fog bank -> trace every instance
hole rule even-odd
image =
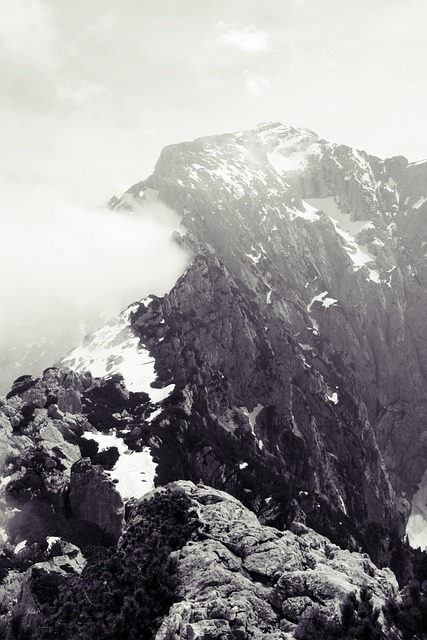
[[[121,211],[113,212],[106,208],[92,209],[64,201],[50,190],[34,187],[21,192],[2,189],[0,195],[1,250],[0,257],[0,395],[5,394],[14,378],[25,373],[38,375],[78,343],[82,336],[98,327],[132,302],[151,294],[162,295],[170,290],[189,263],[190,255],[171,240],[171,235],[179,226],[180,218],[162,203],[150,202],[142,205],[136,214]]]

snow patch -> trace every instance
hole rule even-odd
[[[47,551],[50,551],[52,547],[55,543],[59,542],[61,538],[56,536],[49,536],[46,538],[48,545]]]
[[[95,440],[99,445],[99,451],[115,446],[119,451],[120,457],[111,471],[106,473],[114,480],[118,480],[116,487],[124,501],[132,497],[139,498],[154,488],[154,479],[157,465],[153,461],[149,447],[144,448],[141,452],[130,451],[124,441],[116,435],[116,431],[110,434],[105,434],[89,432],[84,432],[84,438]]]
[[[309,314],[311,311],[312,306],[316,301],[321,302],[324,308],[328,308],[335,305],[335,303],[339,302],[335,299],[330,297],[325,297],[328,295],[328,291],[325,291],[321,293],[313,297],[313,298],[307,307],[307,310]]]
[[[358,221],[352,220],[352,214],[348,213],[343,213],[338,205],[336,196],[328,196],[330,197],[318,198],[314,198],[306,199],[306,202],[310,205],[317,211],[322,211],[338,224],[341,229],[355,237],[362,229],[373,228],[373,223],[369,221]]]
[[[293,138],[281,139],[279,143],[271,152],[267,153],[267,157],[269,162],[278,174],[302,170],[308,165],[310,156],[320,156],[322,152],[321,146],[317,143],[313,143],[303,149],[304,143],[293,136]]]
[[[120,315],[117,321],[109,323],[84,339],[83,343],[72,351],[63,359],[62,364],[78,372],[89,371],[96,377],[110,377],[115,374],[120,373],[123,377],[127,388],[132,391],[148,393],[152,401],[159,402],[166,398],[173,390],[174,384],[161,389],[156,389],[151,386],[156,380],[154,360],[140,344],[139,338],[134,335],[129,320],[130,314],[138,304],[131,306]],[[146,307],[149,302],[149,297],[142,302]]]
[[[372,223],[364,221],[352,221],[349,214],[343,214],[340,210],[334,197],[327,197],[329,198],[311,199],[307,201],[311,204],[316,205],[327,214],[333,223],[336,231],[345,241],[344,249],[354,264],[354,271],[357,271],[364,267],[368,268],[369,274],[368,279],[378,283],[380,282],[379,272],[366,266],[371,263],[375,263],[375,256],[369,253],[366,247],[357,243],[355,236],[364,228],[371,228]]]
[[[427,203],[427,198],[425,197],[421,197],[413,206],[412,204],[412,208],[417,209],[421,207],[426,201]]]
[[[318,212],[318,210],[306,201],[302,200],[303,205],[303,209],[299,209],[295,208],[290,210],[290,215],[291,221],[298,217],[302,218],[308,221],[313,222],[320,219]]]
[[[14,553],[17,554],[23,549],[26,547],[27,541],[26,539],[20,542],[15,546]]]
[[[327,399],[334,404],[338,404],[338,396],[337,392],[333,392],[331,395],[327,394],[326,395]]]
[[[245,414],[248,419],[251,426],[253,432],[255,425],[257,416],[264,407],[259,403],[258,403],[251,413],[249,411],[246,406],[242,406],[238,408]]]

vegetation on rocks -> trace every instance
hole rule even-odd
[[[42,618],[39,629],[32,634],[32,640],[50,640],[79,638],[79,640],[92,640],[97,637],[106,640],[150,640],[174,599],[175,584],[173,552],[185,545],[197,528],[197,522],[190,508],[190,500],[182,492],[167,490],[152,499],[147,499],[139,503],[132,514],[132,521],[116,548],[106,549],[92,548],[88,554],[90,562],[80,575],[60,580],[41,574],[36,578],[33,590],[40,607]]]

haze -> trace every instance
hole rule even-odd
[[[105,208],[91,209],[60,201],[57,194],[35,188],[21,195],[2,192],[0,199],[1,211],[7,211],[9,222],[2,235],[2,249],[0,253],[0,271],[2,278],[0,317],[0,393],[4,394],[17,376],[27,372],[38,376],[44,368],[52,364],[80,341],[84,335],[115,316],[129,304],[151,293],[162,295],[170,289],[187,266],[190,256],[170,239],[173,231],[179,227],[180,218],[163,204],[151,203],[137,214],[109,211]]]
[[[29,180],[59,188],[85,204],[98,205],[149,175],[164,145],[200,136],[251,128],[261,122],[274,121],[313,129],[323,138],[362,149],[381,157],[403,154],[413,161],[427,156],[425,48],[427,5],[423,0],[347,0],[285,0],[243,0],[204,2],[197,0],[73,0],[0,0],[0,65],[3,83],[0,96],[2,175],[22,186]]]

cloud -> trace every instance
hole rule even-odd
[[[248,26],[230,25],[226,25],[220,22],[217,26],[224,30],[228,29],[220,36],[219,40],[220,44],[228,44],[248,53],[259,53],[269,49],[270,48],[269,39],[269,33],[259,29],[253,24]]]
[[[267,92],[271,91],[277,84],[277,80],[273,82],[266,77],[262,76],[258,76],[250,75],[247,71],[245,74],[246,78],[245,85],[247,90],[251,93],[255,95],[260,95]]]
[[[116,27],[117,22],[115,17],[111,11],[109,11],[93,23],[85,27],[79,36],[78,41],[85,39],[90,40],[98,39],[101,40],[107,40],[111,38]]]
[[[15,378],[24,373],[39,375],[44,368],[51,365],[77,344],[85,334],[96,329],[108,319],[115,316],[129,304],[150,294],[162,295],[170,290],[189,263],[190,255],[171,240],[171,236],[181,219],[163,204],[154,202],[148,203],[135,214],[64,204],[53,192],[31,185],[25,193],[0,191],[0,210],[2,243],[0,254],[0,271],[3,275],[2,280],[0,315],[0,367],[2,371],[0,396]],[[25,366],[20,371],[13,363],[26,359]],[[32,363],[28,358],[30,351],[34,355]]]
[[[76,106],[80,106],[90,101],[94,98],[102,97],[106,97],[106,89],[99,84],[91,81],[83,80],[74,84],[59,83],[57,87],[57,95],[60,101],[73,103]]]
[[[1,11],[0,32],[0,44],[7,55],[13,59],[22,60],[33,65],[50,68],[52,64],[52,46],[54,38],[54,30],[51,13],[45,3],[40,0],[0,0]]]

